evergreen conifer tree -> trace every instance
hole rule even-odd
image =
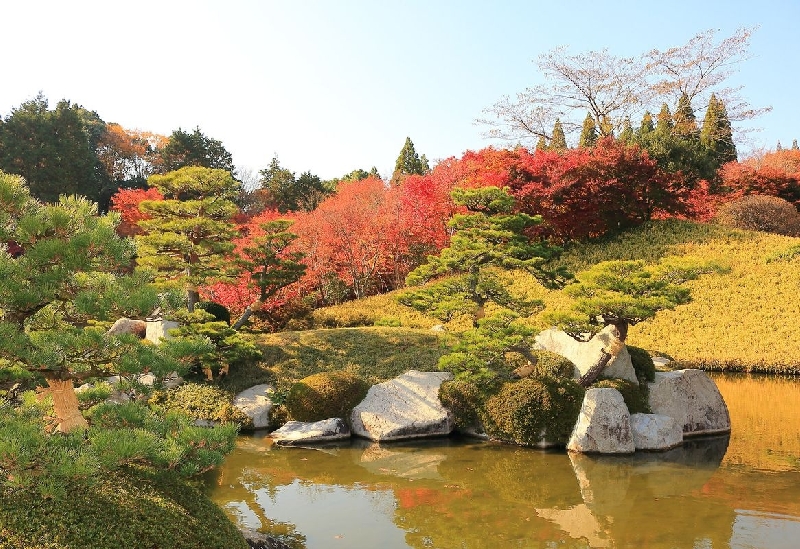
[[[556,119],[553,129],[552,133],[552,137],[549,146],[549,150],[558,151],[563,151],[567,150],[567,146],[565,134],[561,123],[559,119]]]
[[[731,125],[724,103],[712,93],[706,111],[700,135],[703,146],[707,149],[718,166],[737,159],[737,152],[732,133]]]
[[[158,273],[157,281],[168,285],[182,283],[187,293],[187,307],[191,313],[198,299],[197,287],[209,279],[223,275],[226,269],[225,256],[234,248],[231,239],[238,233],[232,220],[238,209],[233,202],[240,190],[240,185],[227,170],[198,167],[186,167],[163,175],[153,175],[148,180],[148,185],[157,188],[165,198],[160,201],[143,201],[139,207],[150,218],[139,223],[145,234],[137,236],[139,266],[149,268]]]
[[[646,111],[638,128],[636,137],[640,139],[650,133],[654,131],[655,128],[652,115],[649,111]]]
[[[472,317],[474,329],[465,333],[455,352],[442,358],[440,366],[465,377],[492,378],[501,367],[505,352],[516,352],[533,361],[528,337],[532,334],[531,328],[515,321],[521,316],[528,316],[541,306],[541,302],[525,300],[512,295],[496,274],[496,268],[526,270],[546,284],[559,284],[564,276],[564,271],[548,272],[544,265],[560,251],[542,242],[532,241],[523,233],[527,228],[541,223],[541,218],[514,212],[514,198],[504,189],[489,186],[477,189],[455,189],[452,194],[455,204],[467,207],[468,213],[454,215],[449,224],[454,232],[448,247],[409,274],[406,281],[409,286],[417,286],[446,275],[451,275],[418,289],[408,290],[399,297],[401,303],[445,321],[466,313]]]
[[[670,110],[667,104],[663,103],[661,108],[657,116],[655,130],[662,137],[671,135],[674,127],[673,118]]]
[[[589,148],[594,146],[598,138],[598,134],[596,124],[594,119],[589,112],[584,120],[578,146],[581,148]]]
[[[677,135],[687,138],[697,137],[698,131],[695,114],[688,96],[685,92],[680,96],[677,106],[676,111],[673,117],[674,123],[673,132]]]
[[[623,122],[623,126],[619,138],[620,141],[626,144],[630,144],[634,142],[635,134],[629,117],[626,117]]]
[[[424,175],[430,171],[427,159],[424,155],[421,158],[417,153],[410,137],[407,137],[403,147],[400,152],[395,164],[395,168],[391,180],[393,184],[399,184],[404,176],[413,174],[420,175]]]
[[[536,151],[540,151],[547,150],[547,145],[546,140],[543,136],[539,136],[535,149]]]

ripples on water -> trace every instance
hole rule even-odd
[[[723,376],[714,376],[731,412],[733,435],[687,441],[683,447],[666,452],[603,457],[551,452],[453,438],[411,443],[375,444],[359,440],[344,445],[313,449],[273,447],[265,436],[241,437],[237,449],[208,480],[211,496],[239,525],[280,535],[291,547],[324,548],[554,548],[558,547],[747,548],[795,548],[800,546],[800,417],[796,405],[800,384],[797,380]]]

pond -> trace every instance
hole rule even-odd
[[[713,375],[728,405],[733,428],[731,436],[687,440],[682,447],[668,452],[600,457],[530,449],[458,438],[378,445],[357,439],[344,445],[313,449],[277,447],[262,435],[241,437],[236,449],[207,480],[211,497],[239,525],[279,535],[292,547],[323,548],[585,548],[796,548],[800,539],[800,381],[794,379],[723,375]]]

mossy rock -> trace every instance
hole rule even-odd
[[[576,421],[583,401],[585,390],[572,380],[561,380],[548,377],[530,377],[513,382],[505,383],[496,394],[487,399],[484,410],[483,422],[487,432],[491,437],[527,446],[534,446],[540,444],[544,432],[547,441],[559,445],[566,444]]]
[[[112,474],[106,473],[93,479],[70,479],[65,497],[43,498],[36,486],[11,490],[0,487],[0,549],[118,549],[124,547],[157,547],[161,549],[247,549],[248,544],[222,510],[197,488],[169,473],[150,473],[129,468]]]
[[[284,404],[291,418],[298,421],[313,422],[335,417],[348,419],[353,408],[364,399],[369,388],[368,384],[355,374],[345,371],[327,371],[309,376],[292,385]]]
[[[250,418],[232,404],[233,395],[215,386],[195,383],[186,383],[174,389],[163,391],[154,391],[149,400],[149,404],[167,411],[180,411],[193,418],[203,420],[225,423],[235,423],[243,427],[248,427],[252,424]]]
[[[644,349],[635,346],[627,345],[627,349],[629,353],[633,367],[640,384],[644,384],[647,382],[653,382],[655,379],[655,365],[649,352]]]
[[[592,388],[612,388],[618,390],[622,395],[628,409],[631,414],[640,413],[650,413],[647,384],[643,383],[637,384],[630,381],[616,378],[604,379],[598,381],[591,385]]]

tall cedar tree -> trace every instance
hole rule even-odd
[[[695,114],[688,96],[685,92],[680,96],[673,119],[674,125],[673,132],[678,135],[688,139],[699,137]]]
[[[525,270],[547,284],[555,285],[563,282],[564,271],[552,272],[545,269],[545,263],[558,254],[559,249],[540,241],[532,241],[524,234],[527,229],[541,222],[541,218],[514,212],[515,200],[506,189],[489,186],[475,189],[455,189],[451,195],[455,204],[465,207],[468,212],[454,215],[448,225],[453,232],[449,246],[407,275],[407,285],[417,286],[435,279],[441,279],[416,290],[407,290],[398,298],[401,303],[446,321],[463,314],[471,315],[474,329],[467,332],[451,354],[442,359],[440,366],[463,376],[494,377],[505,352],[516,351],[532,361],[529,338],[531,334],[529,329],[515,321],[521,316],[528,316],[541,306],[541,302],[524,300],[512,295],[496,275],[496,268]],[[499,307],[499,311],[486,315],[487,306],[490,302]]]
[[[724,103],[712,94],[706,111],[700,135],[701,142],[712,154],[717,166],[721,166],[737,159],[737,152],[732,133],[731,124]]]
[[[158,281],[167,285],[182,284],[187,291],[187,307],[191,313],[198,299],[197,287],[214,278],[224,275],[226,270],[226,256],[234,247],[231,241],[238,233],[232,220],[238,211],[233,201],[240,191],[240,185],[227,170],[199,167],[186,167],[163,175],[153,175],[148,180],[148,184],[160,192],[165,200],[143,200],[139,206],[146,218],[138,222],[145,234],[136,236],[138,248],[138,265],[158,272]]]
[[[567,150],[566,137],[561,123],[559,119],[556,119],[552,132],[550,143],[548,149],[559,152]]]
[[[584,121],[579,140],[579,147],[586,148],[593,147],[598,138],[598,134],[596,124],[594,119],[591,115],[591,113],[588,113]]]
[[[425,155],[419,156],[410,137],[407,137],[395,163],[395,168],[391,180],[392,184],[399,184],[405,176],[412,175],[424,175],[430,171],[428,161]]]

